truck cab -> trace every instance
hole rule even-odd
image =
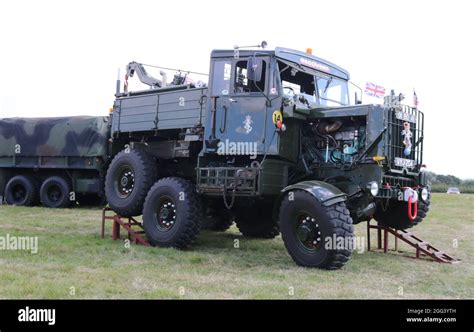
[[[236,142],[257,143],[257,154],[264,154],[268,149],[268,154],[280,155],[278,139],[272,140],[275,129],[274,112],[282,112],[282,116],[304,120],[312,108],[335,106],[345,106],[349,104],[348,87],[349,74],[344,69],[309,54],[284,48],[277,48],[273,51],[238,51],[238,57],[234,50],[216,50],[211,53],[210,86],[210,114],[205,132],[206,143],[204,153],[216,152],[216,144],[227,140]],[[304,107],[294,108],[294,106],[302,103]]]

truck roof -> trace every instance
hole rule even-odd
[[[275,50],[259,50],[239,49],[239,56],[245,57],[252,56],[256,53],[260,55],[276,56],[278,59],[291,62],[326,74],[333,75],[346,80],[350,80],[349,72],[346,70],[328,61],[310,54],[303,52],[291,49],[279,47],[276,47]],[[211,54],[211,58],[228,57],[234,57],[234,49],[228,49],[226,50],[213,50]]]

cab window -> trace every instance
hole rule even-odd
[[[237,62],[235,68],[234,91],[235,94],[242,94],[259,93],[265,90],[266,72],[266,63],[264,60],[262,63],[262,75],[260,81],[253,81],[248,78],[247,68],[248,62],[247,60],[242,60]]]
[[[212,92],[212,96],[229,95],[230,84],[231,80],[231,62],[228,60],[219,60],[214,62],[213,69]]]

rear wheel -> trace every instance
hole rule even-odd
[[[46,179],[41,186],[40,190],[40,194],[41,202],[45,207],[54,208],[64,208],[69,206],[71,202],[70,198],[71,186],[69,182],[66,178],[59,176],[53,176]]]
[[[205,211],[202,222],[202,228],[205,229],[218,232],[224,232],[229,229],[232,225],[234,221],[233,217],[229,210],[225,209],[216,210],[212,209],[209,209]]]
[[[285,197],[282,202],[280,210],[280,224],[283,240],[288,252],[295,262],[299,265],[307,267],[314,267],[333,270],[341,268],[350,258],[353,247],[352,244],[354,234],[353,229],[352,220],[348,211],[344,203],[338,203],[327,207],[322,205],[319,201],[308,192],[300,191],[294,191],[293,201]]]
[[[125,217],[136,216],[142,214],[143,205],[147,194],[157,177],[157,166],[154,158],[145,151],[140,149],[123,150],[115,156],[110,165],[106,175],[105,186],[106,198],[111,208],[118,214]]]
[[[200,230],[201,214],[201,208],[200,201],[197,195],[195,187],[191,182],[177,177],[168,177],[160,180],[151,188],[146,198],[143,210],[143,225],[148,239],[151,244],[164,247],[174,247],[180,249],[184,249],[191,246]]]
[[[272,206],[270,203],[263,203],[259,202],[251,206],[251,207],[239,209],[236,213],[235,222],[240,232],[246,237],[270,239],[274,238],[280,234],[278,223],[273,219]]]
[[[37,201],[38,193],[36,181],[33,177],[29,176],[18,175],[10,179],[7,184],[5,188],[5,199],[7,204],[21,206],[31,206],[35,205]]]
[[[391,201],[388,206],[384,209],[381,205],[378,206],[374,217],[378,224],[396,229],[401,230],[407,229],[417,225],[422,222],[427,215],[429,210],[430,202],[430,195],[428,199],[425,203],[420,199],[418,202],[418,210],[417,217],[412,221],[408,216],[408,207],[407,202]]]

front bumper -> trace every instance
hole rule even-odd
[[[373,198],[386,199],[394,199],[398,201],[410,202],[412,203],[416,202],[424,196],[422,195],[424,190],[429,192],[429,188],[425,186],[409,187],[393,187],[385,185],[379,189],[379,194]]]

